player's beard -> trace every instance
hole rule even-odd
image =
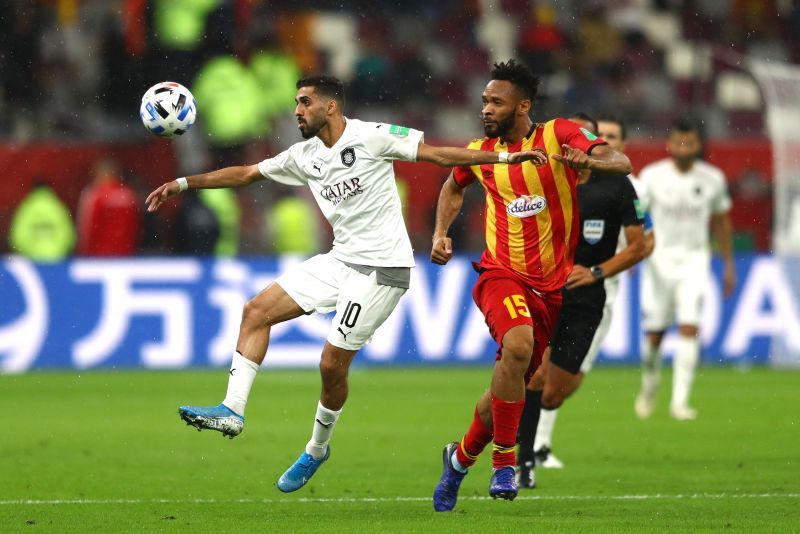
[[[514,125],[514,115],[510,115],[506,117],[488,125],[484,122],[484,130],[486,137],[493,138],[501,137],[511,131]]]
[[[301,123],[306,127],[300,129],[301,136],[305,139],[310,139],[316,136],[319,132],[325,125],[325,121],[321,121],[318,125],[305,121]]]

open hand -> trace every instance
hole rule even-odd
[[[562,147],[564,152],[563,155],[559,154],[554,154],[551,156],[554,160],[558,161],[567,166],[574,169],[586,169],[590,168],[590,157],[580,149],[571,147],[567,144],[563,144]]]
[[[532,150],[517,152],[509,154],[508,164],[517,164],[526,161],[531,161],[536,167],[547,163],[548,159],[547,154],[541,149],[537,148]]]
[[[169,198],[180,193],[180,187],[177,181],[174,180],[163,184],[149,194],[146,200],[147,208],[148,213],[156,211],[161,204]]]
[[[575,264],[572,271],[567,278],[566,287],[568,289],[572,289],[593,284],[598,280],[591,272],[589,268],[578,264]]]
[[[452,258],[452,240],[448,237],[434,237],[431,255],[431,262],[435,264],[444,265]]]

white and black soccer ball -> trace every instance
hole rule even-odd
[[[190,129],[195,122],[197,111],[197,104],[191,92],[181,84],[173,82],[160,82],[147,90],[142,99],[140,110],[140,116],[144,125],[151,133],[163,137],[171,137],[175,135],[181,135]]]

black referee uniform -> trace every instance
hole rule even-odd
[[[586,182],[577,186],[579,217],[579,237],[574,256],[574,263],[588,267],[597,266],[615,255],[621,227],[644,224],[636,205],[638,198],[629,179],[626,175],[594,172]],[[578,373],[602,318],[606,295],[603,281],[599,279],[596,283],[572,289],[562,289],[563,302],[556,327],[551,340],[551,363],[572,374]],[[600,272],[595,275],[603,278]]]

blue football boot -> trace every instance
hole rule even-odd
[[[515,479],[515,469],[511,466],[499,468],[494,470],[490,483],[489,494],[493,499],[501,498],[507,500],[512,500],[518,495],[518,488]]]
[[[433,496],[434,509],[439,512],[446,511],[450,511],[455,507],[460,486],[467,473],[463,473],[455,469],[452,464],[452,455],[456,450],[459,445],[458,442],[452,442],[444,447],[443,453],[443,471],[440,480],[435,489]]]
[[[232,439],[243,431],[244,421],[244,417],[236,413],[222,403],[218,405],[211,407],[181,406],[178,412],[180,417],[189,425],[201,430],[206,429],[218,431]]]
[[[325,455],[320,459],[316,459],[304,451],[291,467],[284,472],[277,482],[277,486],[279,490],[286,493],[295,491],[303,487],[310,479],[318,469],[330,456],[330,446],[328,446]]]

